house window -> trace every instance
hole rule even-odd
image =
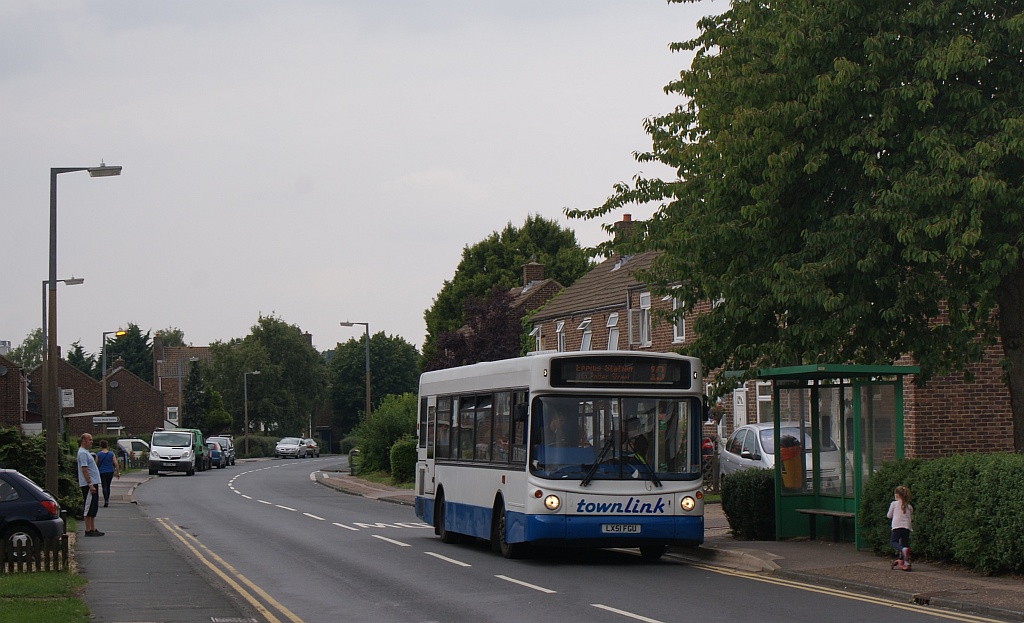
[[[177,406],[172,407],[166,407],[167,415],[166,419],[170,422],[176,424],[178,423],[178,412],[179,410]]]
[[[591,350],[592,335],[591,326],[591,318],[588,317],[583,320],[577,328],[578,330],[582,331],[580,351],[587,351]]]
[[[542,335],[542,330],[540,325],[537,325],[530,333],[529,335],[534,338],[535,344],[535,351],[539,352],[544,350],[544,347]]]
[[[618,313],[610,313],[606,325],[608,329],[608,339],[607,350],[618,350],[619,329],[617,328]]]
[[[684,302],[678,298],[672,298],[674,316],[673,317],[673,342],[677,343],[681,343],[685,341],[685,316],[683,310],[685,306]]]
[[[757,397],[757,412],[758,422],[773,422],[772,394],[772,382],[758,381],[756,389]]]
[[[565,336],[564,329],[565,321],[558,321],[556,324],[557,350],[559,352],[565,352],[566,348]]]
[[[640,294],[639,308],[639,345],[642,347],[649,347],[652,345],[651,308],[651,296],[649,292]]]

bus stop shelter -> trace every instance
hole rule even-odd
[[[772,383],[775,461],[776,538],[827,535],[837,540],[853,541],[859,549],[864,547],[857,523],[863,488],[871,474],[884,463],[904,457],[903,376],[921,372],[918,366],[814,364],[759,370],[758,379]]]

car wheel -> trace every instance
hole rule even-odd
[[[150,476],[154,476],[158,475],[158,470],[156,470],[152,468],[149,469],[149,474]]]
[[[40,542],[41,537],[35,529],[29,526],[22,526],[16,525],[5,528],[0,536],[0,541],[5,542],[8,548],[24,546],[28,551],[24,553],[24,557],[31,557]]]

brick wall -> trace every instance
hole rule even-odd
[[[0,377],[0,428],[19,427],[23,419],[26,408],[26,380],[20,366],[0,355],[0,365],[7,370]]]
[[[962,374],[931,378],[923,388],[908,383],[905,389],[905,452],[908,457],[931,458],[966,452],[982,452],[1013,451],[1013,426],[1009,390],[1003,380],[999,361],[1003,354],[1001,342],[986,349],[983,361],[969,367],[975,378],[973,383],[964,382]]]
[[[122,436],[130,436],[148,433],[164,424],[164,400],[161,392],[124,368],[120,368],[108,376],[108,382],[117,382],[117,387],[112,388],[108,386],[107,405],[118,416],[123,427]]]

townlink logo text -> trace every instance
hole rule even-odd
[[[641,500],[630,497],[625,503],[619,502],[589,502],[585,499],[581,499],[578,503],[577,509],[577,513],[595,513],[599,514],[616,513],[620,514],[624,513],[641,514],[663,514],[665,511],[665,501],[660,496],[655,503],[647,502],[641,502]]]

